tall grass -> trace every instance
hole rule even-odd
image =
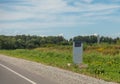
[[[86,47],[83,55],[83,59],[85,64],[88,64],[88,67],[86,68],[81,69],[76,65],[73,64],[72,59],[72,46],[60,46],[50,47],[38,48],[31,50],[24,49],[10,50],[0,50],[1,55],[2,54],[6,54],[6,55],[15,57],[24,59],[33,61],[42,63],[48,65],[56,66],[65,69],[70,70],[75,72],[84,74],[98,78],[105,79],[103,80],[118,82],[120,83],[120,55],[119,46],[113,45],[111,45],[106,47],[101,45],[97,46],[97,45],[95,46],[90,46]],[[103,53],[111,49],[113,48],[115,48],[110,52],[112,53]],[[113,54],[112,52],[116,52],[117,50],[117,53]],[[70,66],[68,66],[68,63],[72,65]],[[112,46],[112,48],[110,47]]]
[[[101,78],[108,81],[113,81],[120,82],[120,61],[119,63],[120,59],[120,54],[113,56],[109,55],[105,55],[98,53],[90,53],[92,54],[87,55],[89,54],[85,54],[84,58],[84,62],[88,64],[90,66],[87,68],[87,72],[88,72],[93,76],[99,78]]]

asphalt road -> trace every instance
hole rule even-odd
[[[0,84],[57,84],[57,83],[41,76],[37,74],[30,72],[29,72],[25,70],[20,68],[21,67],[14,66],[10,64],[0,60]]]

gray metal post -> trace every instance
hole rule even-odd
[[[73,44],[73,62],[76,64],[81,64],[83,60],[82,53],[83,55],[83,43],[79,41],[74,41]]]
[[[97,35],[97,42],[99,45],[100,41],[100,37],[101,36]]]

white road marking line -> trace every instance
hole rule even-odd
[[[38,84],[33,81],[20,74],[11,69],[6,66],[2,64],[0,64],[0,66],[1,66],[6,69],[17,75],[22,78],[33,84]]]

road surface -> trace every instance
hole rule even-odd
[[[15,66],[12,65],[6,62],[0,60],[0,84],[57,84],[57,83],[50,80],[46,78],[44,78],[41,76],[31,72],[29,72],[19,67]]]
[[[30,61],[16,58],[11,57],[3,55],[0,55],[0,84],[116,84],[118,83],[103,81],[105,80],[98,79],[84,75],[76,73],[62,69],[56,67],[48,66],[43,64]]]

